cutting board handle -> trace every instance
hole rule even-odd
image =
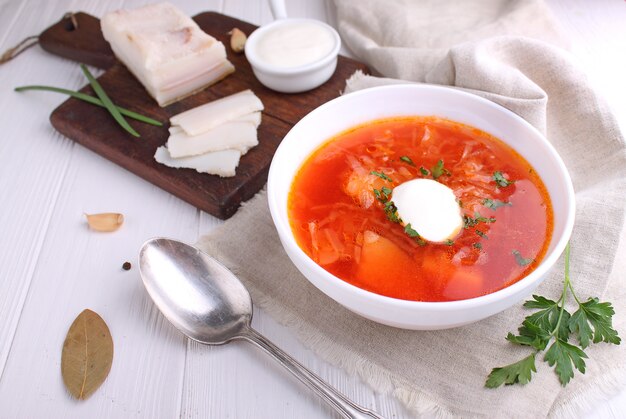
[[[83,12],[67,13],[61,20],[44,31],[39,37],[39,43],[44,50],[56,55],[103,69],[108,69],[115,63],[116,59],[108,43],[102,35],[99,19]]]

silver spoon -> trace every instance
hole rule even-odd
[[[340,414],[346,418],[383,418],[374,412],[356,404],[330,386],[319,377],[280,349],[251,327],[252,311],[252,300],[247,290],[234,274],[216,260],[194,247],[177,241],[163,238],[155,238],[147,241],[142,247],[139,255],[141,276],[145,287],[158,308],[172,324],[188,337],[203,344],[214,345],[222,345],[236,339],[248,341],[263,350],[274,358],[298,379],[318,394]]]

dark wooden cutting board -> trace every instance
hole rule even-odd
[[[102,37],[98,18],[82,13],[75,14],[78,29],[66,17],[40,35],[41,47],[53,53],[107,70],[98,80],[116,104],[141,113],[166,123],[164,127],[157,127],[129,120],[132,126],[141,134],[141,138],[134,138],[121,129],[105,109],[71,98],[54,110],[50,118],[52,125],[62,134],[191,204],[223,220],[234,214],[242,202],[252,197],[265,184],[273,155],[280,142],[292,126],[313,109],[337,96],[344,87],[346,79],[357,70],[367,71],[366,65],[344,57],[339,57],[336,73],[328,82],[313,91],[297,94],[282,94],[267,89],[257,81],[244,55],[234,54],[229,47],[229,31],[236,27],[250,34],[257,26],[218,13],[209,12],[196,15],[194,19],[202,29],[225,44],[229,59],[236,67],[235,73],[218,83],[197,94],[161,109],[128,70],[113,57],[110,47]],[[240,91],[251,88],[264,104],[263,119],[258,131],[259,145],[242,157],[235,177],[225,178],[199,173],[191,169],[175,169],[158,164],[153,158],[156,148],[165,144],[168,136],[169,118],[173,115],[202,104]],[[94,94],[87,85],[82,91]]]

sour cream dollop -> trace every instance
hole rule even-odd
[[[453,192],[449,187],[431,179],[415,179],[403,183],[393,189],[391,199],[396,206],[398,215],[406,226],[410,224],[412,229],[418,232],[423,239],[433,242],[443,242],[454,239],[463,227],[463,220],[460,207]]]
[[[332,52],[335,46],[335,39],[331,31],[321,24],[299,20],[300,21],[280,24],[268,29],[259,39],[256,46],[256,52],[260,60],[267,64],[281,68],[288,68],[301,66],[317,62]]]

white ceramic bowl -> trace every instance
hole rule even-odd
[[[307,91],[319,86],[328,80],[335,72],[337,61],[337,56],[341,46],[341,40],[335,29],[325,23],[311,19],[303,19],[287,18],[280,19],[256,29],[248,38],[245,45],[245,54],[252,67],[253,72],[259,81],[270,89],[285,93],[294,93]],[[278,67],[267,63],[257,54],[257,44],[265,32],[273,30],[282,25],[292,25],[302,23],[318,25],[326,29],[332,36],[334,40],[334,45],[332,50],[322,58],[309,64],[291,67]]]
[[[575,211],[574,193],[570,177],[563,162],[549,142],[533,127],[517,115],[494,103],[474,95],[450,88],[430,85],[397,85],[368,89],[342,96],[315,109],[294,126],[281,143],[272,161],[268,182],[268,198],[270,211],[284,249],[294,264],[309,281],[334,300],[356,313],[377,322],[401,328],[421,330],[444,329],[472,323],[497,313],[519,302],[533,291],[542,281],[564,250],[573,228]],[[287,201],[293,178],[306,158],[322,144],[340,132],[365,122],[382,118],[411,115],[438,116],[476,127],[495,136],[511,146],[530,162],[544,182],[551,197],[554,211],[554,230],[547,254],[538,267],[526,277],[508,287],[490,294],[471,299],[449,302],[419,302],[402,300],[379,295],[356,287],[334,276],[319,266],[300,249],[292,233],[288,220]]]

